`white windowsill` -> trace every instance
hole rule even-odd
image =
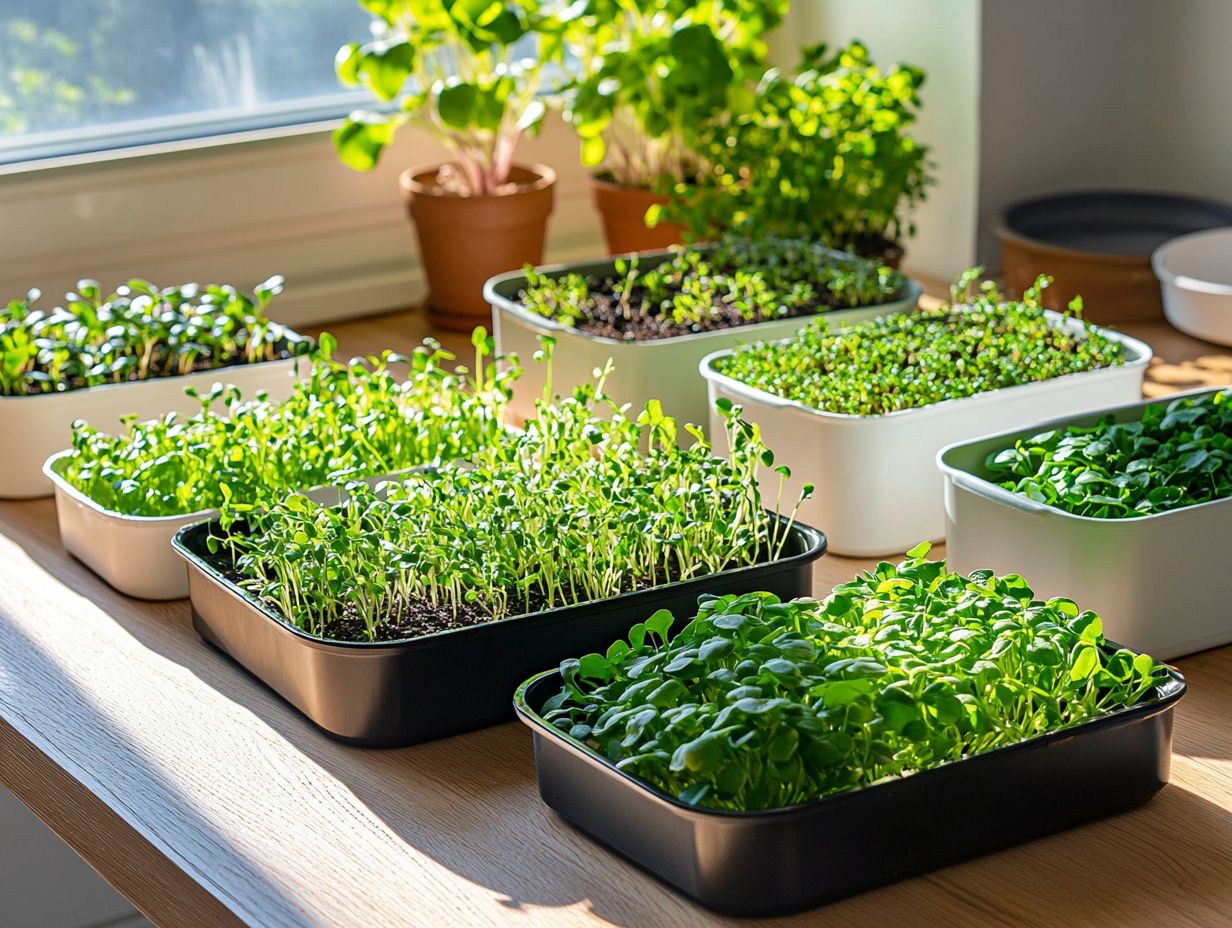
[[[396,180],[403,168],[440,161],[446,153],[427,136],[404,131],[373,172],[357,174],[338,162],[328,135],[334,124],[320,122],[273,130],[261,130],[187,142],[169,142],[85,156],[73,156],[0,167],[0,301],[17,298],[34,286],[44,292],[43,306],[56,305],[81,277],[93,277],[110,289],[138,275],[166,286],[186,281],[229,282],[246,289],[277,272],[287,277],[287,290],[274,301],[271,315],[290,324],[324,323],[418,303],[424,295],[417,251]],[[518,161],[549,163],[559,172],[555,209],[549,229],[549,259],[565,260],[602,253],[601,239],[573,132],[554,119],[539,138],[525,142]]]

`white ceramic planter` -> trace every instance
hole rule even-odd
[[[4,449],[0,457],[0,498],[17,499],[50,496],[53,488],[43,475],[43,464],[50,456],[70,445],[72,423],[78,418],[103,431],[115,430],[122,416],[135,415],[138,420],[149,420],[173,411],[186,416],[200,412],[200,402],[183,392],[190,385],[204,394],[216,383],[229,383],[239,388],[246,400],[265,390],[274,401],[288,397],[299,375],[307,372],[310,362],[302,357],[244,365],[238,365],[190,374],[48,394],[0,397],[0,436],[4,436]]]
[[[1199,338],[1225,345],[1232,345],[1232,226],[1184,235],[1170,241],[1158,248],[1152,256],[1152,267],[1161,284],[1164,311],[1169,322],[1178,329]]]
[[[815,484],[814,496],[800,507],[798,519],[827,533],[832,553],[854,556],[876,556],[904,552],[923,540],[939,540],[945,532],[942,480],[935,463],[936,452],[947,445],[1009,427],[1018,427],[1050,415],[1070,414],[1140,399],[1143,373],[1153,353],[1145,343],[1116,332],[1104,330],[1104,334],[1125,346],[1126,364],[998,390],[879,416],[854,416],[819,411],[731,379],[714,369],[714,362],[732,351],[715,352],[701,362],[700,371],[708,382],[710,404],[722,397],[744,407],[744,419],[759,424],[764,442],[776,454],[775,466],[786,464],[793,472],[783,491],[784,500],[796,500],[804,483]],[[780,478],[763,467],[761,476],[763,501],[774,509]],[[710,413],[710,438],[716,449],[726,449],[726,435],[718,412]],[[1082,331],[1081,323],[1049,311],[1049,321],[1072,331]]]
[[[696,372],[702,358],[717,350],[752,342],[782,338],[823,317],[836,327],[915,308],[922,290],[917,283],[909,279],[906,297],[891,303],[760,323],[717,331],[645,341],[625,341],[589,335],[525,310],[516,300],[526,281],[525,273],[515,272],[492,278],[485,286],[485,295],[492,307],[497,354],[518,354],[525,372],[514,385],[510,409],[522,421],[534,414],[535,400],[543,396],[546,376],[545,366],[530,360],[541,347],[540,336],[555,337],[551,386],[554,394],[567,395],[577,386],[594,382],[593,372],[612,361],[613,371],[605,383],[605,392],[619,404],[631,404],[636,413],[651,399],[659,399],[666,413],[682,423],[706,424],[708,411],[706,385]],[[543,267],[538,271],[554,275],[569,273],[600,274],[612,272],[615,258],[597,262]],[[671,251],[640,254],[641,267],[648,270],[671,257]],[[682,441],[689,439],[681,428]]]
[[[172,539],[179,529],[192,523],[216,518],[218,510],[206,509],[182,515],[161,517],[131,516],[105,509],[68,483],[60,474],[59,463],[72,453],[64,450],[45,461],[44,472],[54,489],[60,538],[65,549],[118,591],[131,597],[149,600],[172,600],[189,597],[188,575],[185,563],[173,550]],[[303,493],[321,504],[335,505],[341,497],[341,491],[333,487],[317,487]],[[372,486],[397,475],[382,474],[364,480]]]
[[[1050,428],[1093,425],[1109,411],[1117,421],[1136,421],[1145,407],[1172,402],[1171,398],[1137,403],[1113,409],[1057,419],[946,448],[936,457],[945,482],[947,559],[953,568],[965,572],[980,568],[1022,574],[1038,597],[1064,596],[1101,615],[1105,633],[1111,640],[1166,660],[1232,641],[1232,574],[1226,565],[1229,540],[1232,536],[1232,499],[1214,501],[1159,514],[1125,519],[1099,519],[1075,515],[1001,488],[989,480],[985,462],[989,454]],[[1179,395],[1200,397],[1217,391],[1204,389]]]

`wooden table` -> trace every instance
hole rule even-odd
[[[567,827],[537,797],[529,733],[516,723],[404,750],[358,750],[333,743],[244,671],[202,643],[191,630],[188,603],[150,604],[127,599],[111,590],[59,547],[52,500],[0,504],[0,780],[157,924],[172,926],[422,926],[614,924],[630,928],[725,924]],[[1178,708],[1173,783],[1139,810],[774,923],[784,925],[895,926],[1227,926],[1232,918],[1232,647],[1181,661],[1192,692]],[[1232,383],[1232,355],[1159,325],[1133,327],[1163,359],[1150,370],[1151,396],[1195,385]],[[402,314],[335,327],[344,353],[365,353],[386,347],[405,348],[427,332],[419,318]],[[868,563],[828,556],[815,569],[819,594]]]

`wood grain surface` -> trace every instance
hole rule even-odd
[[[52,500],[0,504],[0,779],[152,920],[164,926],[360,926],[614,925],[631,927],[704,925],[929,926],[1228,926],[1232,916],[1232,647],[1180,661],[1192,691],[1178,708],[1173,783],[1149,804],[1135,811],[787,919],[760,922],[713,917],[568,827],[548,811],[537,796],[529,732],[515,723],[408,749],[385,751],[353,749],[331,742],[263,686],[192,633],[188,602],[153,604],[130,600],[111,590],[59,547]],[[1232,355],[1160,325],[1131,327],[1161,356],[1150,370],[1149,395],[1232,380]],[[344,354],[408,347],[428,332],[417,315],[395,314],[335,327]],[[816,566],[816,591],[821,594],[868,563],[828,556]]]

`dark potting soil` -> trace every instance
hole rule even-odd
[[[748,325],[765,321],[770,317],[762,313],[747,318],[737,307],[716,299],[707,318],[696,324],[675,322],[660,306],[647,301],[644,309],[637,309],[626,315],[619,301],[608,292],[593,292],[588,318],[576,324],[576,329],[586,334],[620,340],[654,340]],[[773,317],[777,319],[811,315],[827,312],[837,308],[834,302],[820,301],[795,308]],[[641,306],[644,292],[636,287],[632,292],[631,305],[636,308]]]

